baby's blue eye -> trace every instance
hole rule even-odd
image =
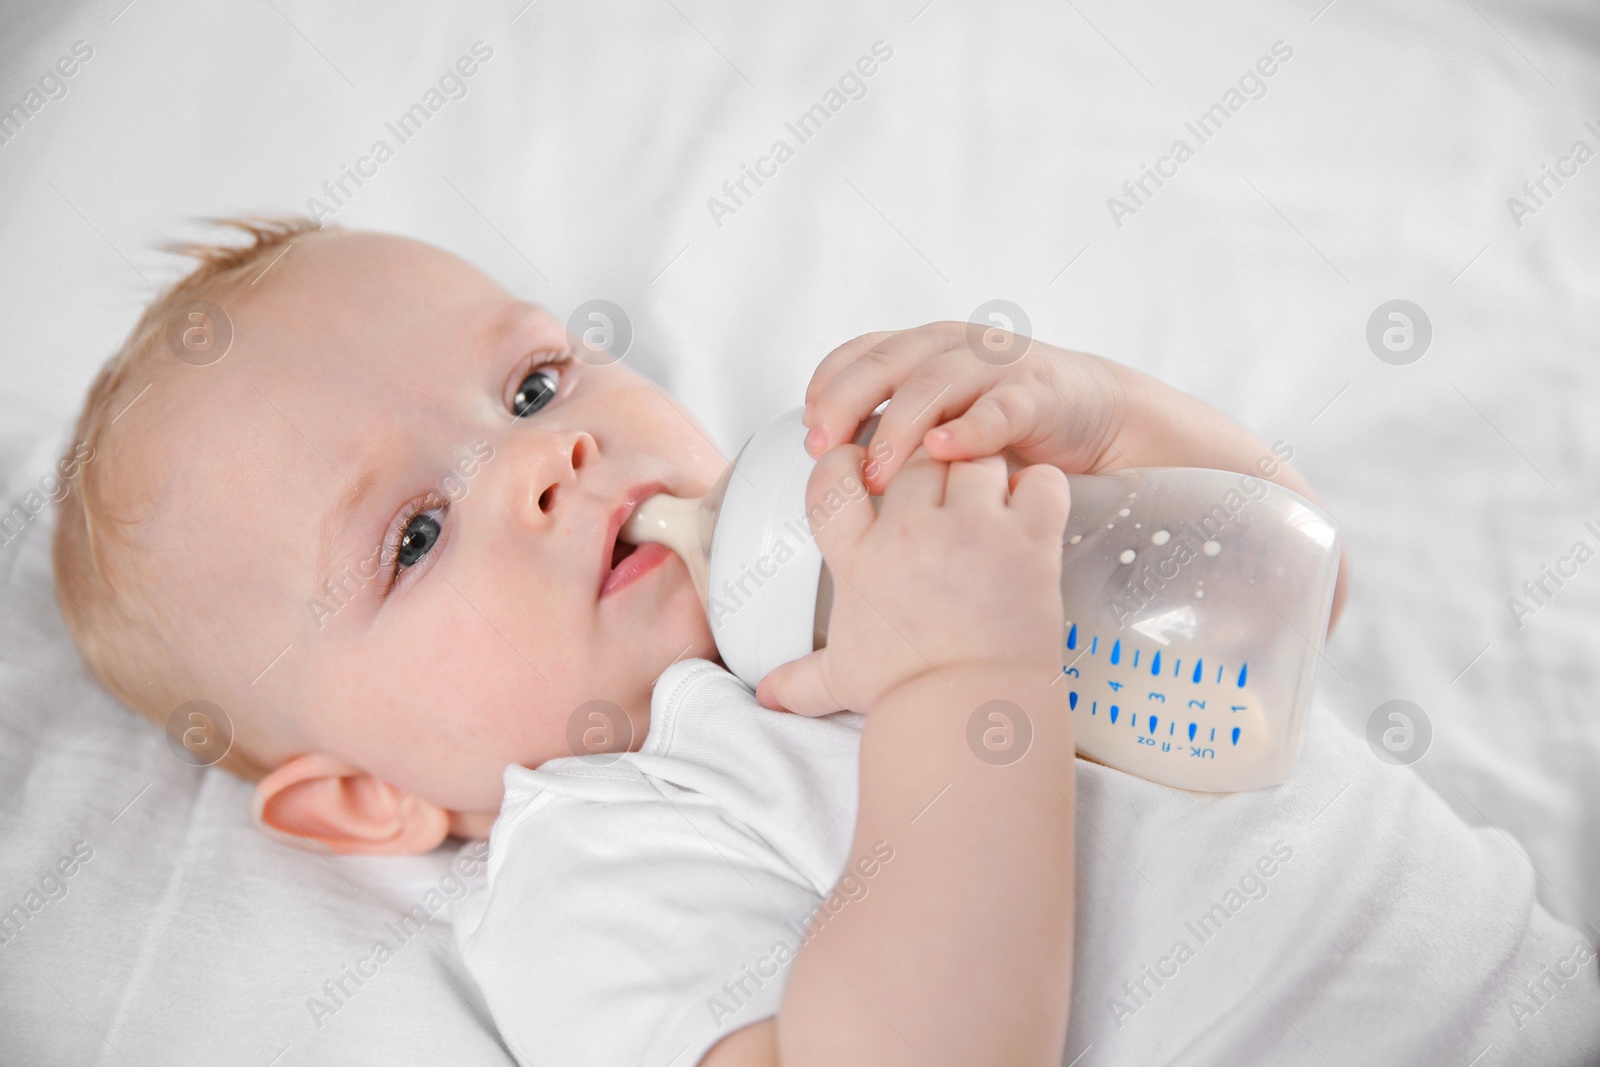
[[[512,401],[513,412],[518,418],[533,414],[545,407],[558,390],[560,379],[559,372],[547,365],[533,370],[522,382]]]
[[[396,558],[396,571],[412,566],[418,562],[431,550],[438,540],[441,530],[440,522],[433,515],[433,511],[418,513],[409,520],[400,537]]]

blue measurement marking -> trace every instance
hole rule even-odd
[[[1092,638],[1090,649],[1090,654],[1095,655],[1097,651],[1098,639],[1097,635]]]
[[[1113,725],[1116,723],[1119,713],[1119,706],[1115,705],[1110,705],[1110,719]]]
[[[1121,648],[1120,639],[1114,641],[1113,648],[1109,658],[1112,665],[1118,665],[1120,661]]]
[[[1070,628],[1066,643],[1067,650],[1074,650],[1077,646],[1077,624],[1073,623]]]
[[[1234,727],[1231,732],[1233,745],[1237,745],[1242,730],[1238,727]]]
[[[1242,665],[1239,671],[1237,685],[1241,688],[1245,687],[1247,678],[1247,673],[1248,663]]]
[[[1219,685],[1221,683],[1223,671],[1223,666],[1219,664],[1218,668],[1216,681]]]
[[[1097,712],[1097,702],[1091,701],[1091,715],[1095,715]]]
[[[1132,667],[1137,667],[1139,662],[1140,650],[1136,648],[1134,651],[1134,656],[1132,662]]]
[[[1169,736],[1174,735],[1175,731],[1175,723],[1169,722]]]
[[[1208,740],[1213,741],[1215,740],[1215,728],[1210,728]]]
[[[1199,684],[1201,680],[1203,665],[1203,659],[1199,659],[1196,663],[1193,671],[1192,680],[1194,684]]]
[[[1158,649],[1154,655],[1151,665],[1151,672],[1152,676],[1159,676],[1161,664],[1161,654]]]
[[[1197,723],[1191,722],[1188,727],[1188,738],[1191,742],[1195,739],[1197,731]]]
[[[1076,691],[1069,691],[1069,710],[1075,710],[1078,702],[1078,695]]]
[[[1175,678],[1179,676],[1179,670],[1181,666],[1181,658],[1175,661],[1174,665],[1174,669],[1173,673]]]
[[[1153,735],[1155,733],[1157,726],[1157,716],[1151,715],[1149,721],[1149,733]]]

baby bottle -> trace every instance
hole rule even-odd
[[[1136,468],[1105,475],[1069,475],[1071,506],[1063,543],[1063,677],[1080,755],[1155,782],[1192,790],[1220,792],[1256,789],[1283,782],[1297,760],[1332,602],[1339,556],[1337,530],[1327,514],[1289,489],[1250,475],[1195,468]],[[753,688],[768,671],[825,644],[832,585],[806,515],[805,490],[814,462],[802,445],[806,432],[799,408],[774,418],[755,434],[706,497],[690,500],[660,494],[640,504],[621,533],[629,543],[660,542],[683,558],[702,598],[719,652],[727,668]],[[857,496],[866,490],[856,479],[836,491]],[[877,420],[865,422],[856,441],[868,441]]]

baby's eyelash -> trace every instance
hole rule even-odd
[[[552,367],[559,369],[557,391],[562,392],[573,369],[574,355],[570,348],[558,351],[549,350],[535,354],[525,363],[519,365],[519,369],[508,383],[504,403],[514,417],[524,417],[518,409],[516,398],[519,394],[523,383],[543,368]]]
[[[378,592],[379,599],[387,598],[400,580],[400,542],[411,522],[419,515],[436,509],[443,513],[440,518],[441,536],[449,509],[449,499],[432,492],[405,505],[390,523],[380,546],[380,569],[384,577],[382,588]],[[550,366],[566,367],[573,363],[575,354],[570,350],[537,352],[521,369],[514,384],[518,385],[540,368]],[[430,558],[436,548],[428,553]],[[419,563],[426,564],[426,557]]]
[[[514,385],[518,385],[536,371],[542,368],[552,366],[566,368],[574,362],[574,355],[569,349],[557,352],[547,351],[533,356],[530,360],[520,371]]]
[[[385,534],[381,550],[382,571],[385,577],[383,586],[379,592],[380,599],[388,597],[399,580],[399,553],[400,541],[413,519],[429,510],[441,510],[448,514],[449,500],[433,492],[406,504],[391,522]],[[441,531],[445,516],[441,516]]]

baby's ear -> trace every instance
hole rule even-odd
[[[321,754],[296,756],[259,781],[252,812],[256,825],[271,837],[300,848],[315,849],[319,844],[338,854],[420,855],[438,846],[450,832],[449,812],[377,778],[352,765]]]

